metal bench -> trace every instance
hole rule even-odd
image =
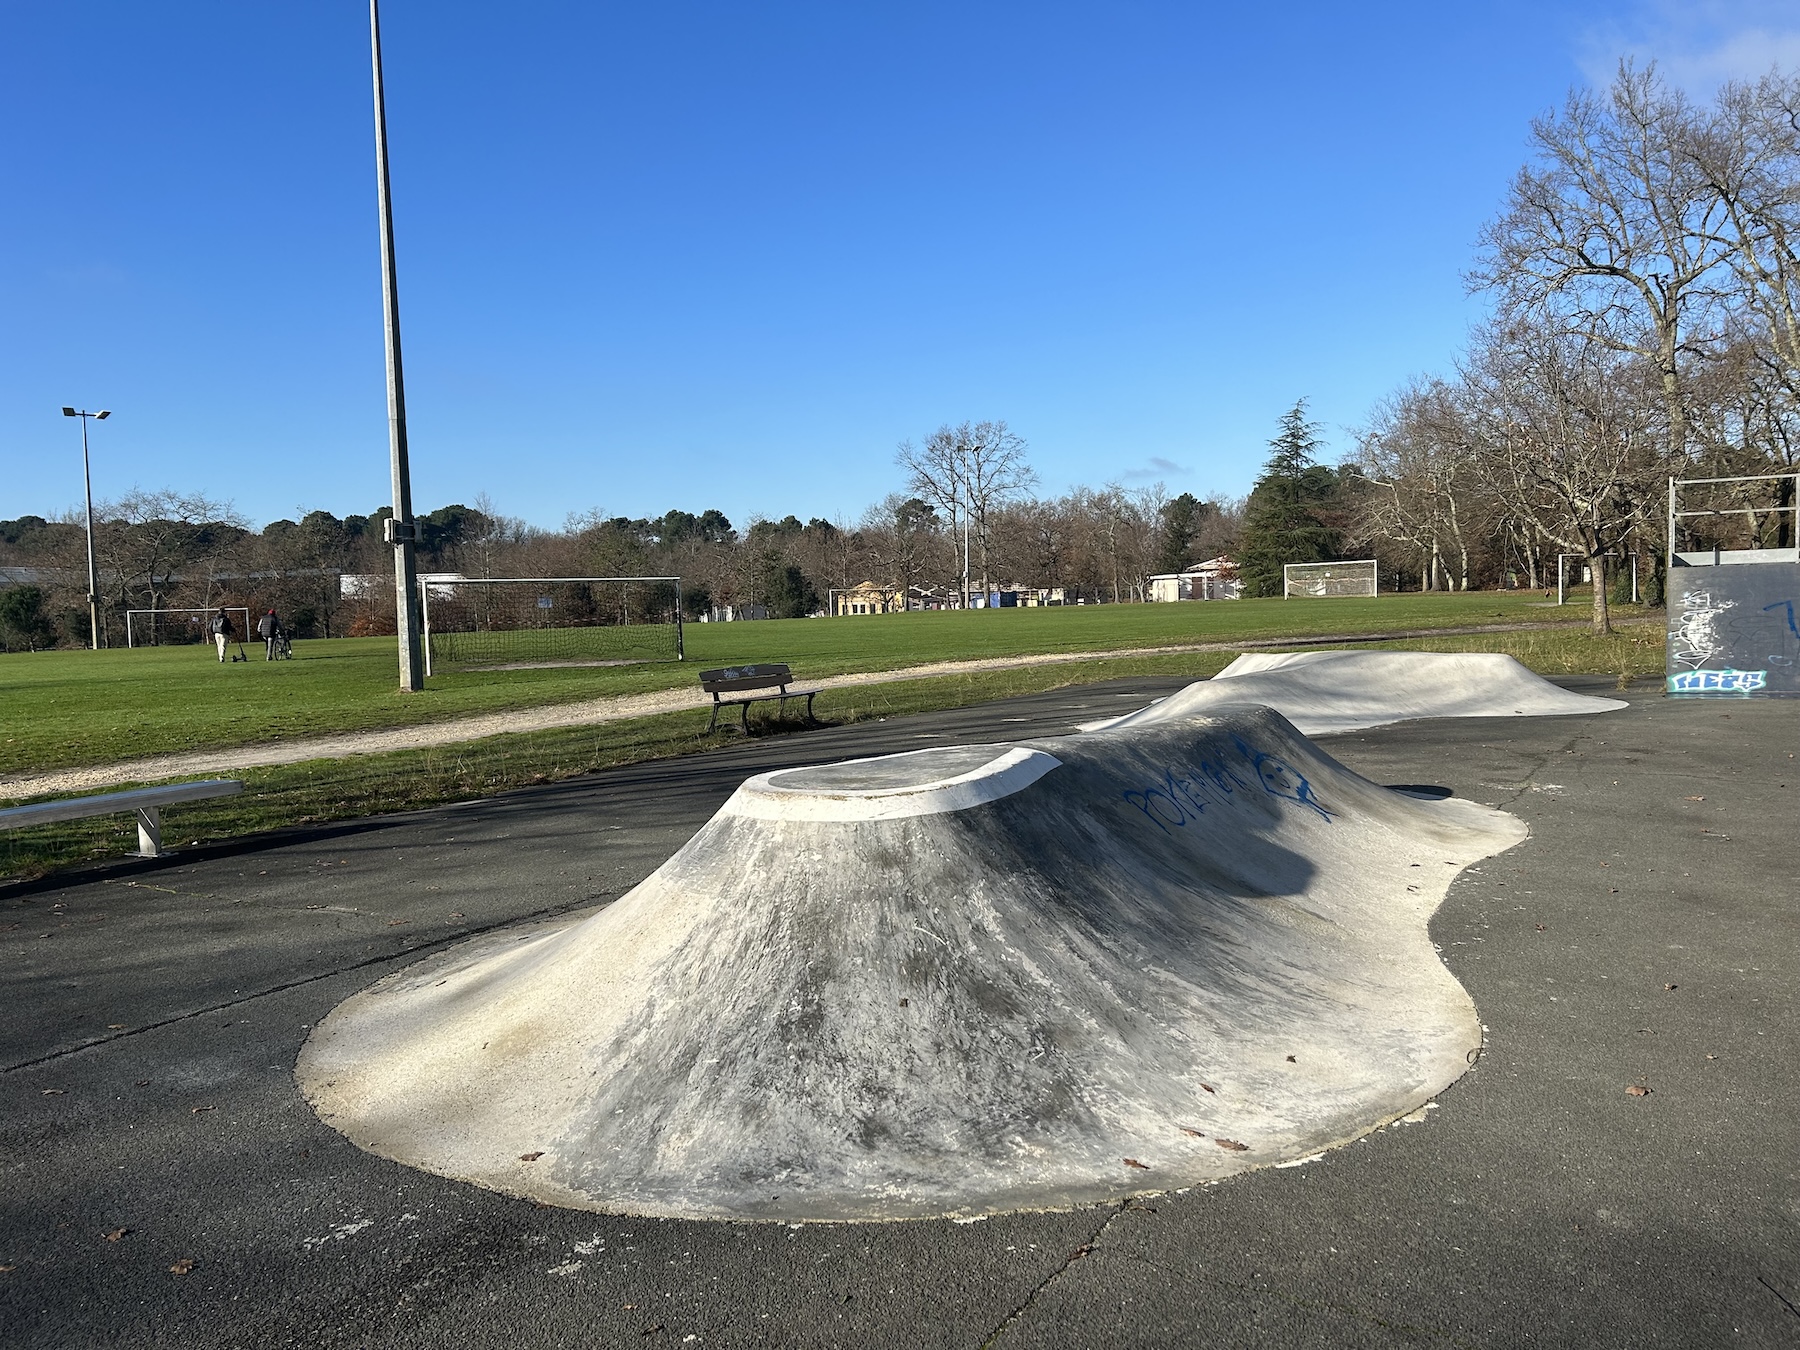
[[[811,704],[818,690],[789,691],[793,678],[787,664],[758,664],[701,671],[700,678],[703,690],[713,695],[713,709],[708,731],[712,731],[716,726],[720,708],[735,704],[741,706],[743,731],[748,732],[748,708],[753,702],[778,701],[778,716],[784,715],[786,702],[791,699],[806,699],[806,721],[816,724]],[[777,693],[748,693],[744,691],[779,689]],[[720,697],[725,694],[744,694],[740,697]]]
[[[138,857],[161,857],[169,853],[162,844],[160,808],[173,804],[241,794],[244,784],[238,780],[207,780],[60,800],[0,809],[0,829],[16,829],[133,810],[137,817],[139,840]]]

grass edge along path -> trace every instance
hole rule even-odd
[[[591,725],[503,735],[448,745],[256,768],[240,773],[246,788],[242,796],[169,808],[165,813],[165,836],[173,847],[195,847],[297,825],[310,826],[481,799],[512,790],[631,764],[701,753],[740,742],[735,729],[706,733],[706,708]],[[820,718],[838,725],[947,709],[1119,678],[1176,675],[1207,679],[1231,661],[1233,652],[1167,653],[1031,665],[837,688],[819,697]],[[1625,630],[1603,640],[1560,626],[1381,642],[1376,649],[1428,651],[1502,651],[1543,675],[1607,674],[1622,682],[1663,674],[1663,643]],[[136,847],[135,823],[121,815],[0,833],[0,881],[27,881],[68,866],[118,859]]]
[[[125,783],[172,780],[199,775],[235,774],[253,768],[446,745],[511,733],[524,733],[641,718],[710,705],[706,695],[690,683],[675,689],[512,708],[464,718],[296,739],[261,741],[25,775],[0,775],[0,803],[115,789]],[[1379,646],[1395,639],[1425,639],[1555,629],[1571,624],[1509,624],[1263,639],[1086,652],[1056,652],[938,662],[907,667],[850,672],[794,683],[820,690],[1039,666],[1085,664],[1093,661],[1341,646],[1351,644]]]
[[[448,671],[429,680],[423,694],[400,694],[395,681],[393,639],[358,638],[297,642],[293,662],[219,664],[208,649],[184,647],[0,655],[0,780],[23,780],[43,773],[210,750],[386,732],[630,696],[644,699],[646,712],[670,710],[692,698],[699,669],[771,661],[787,662],[802,681],[964,662],[1117,656],[1190,648],[1416,635],[1525,622],[1582,622],[1521,592],[1473,592],[1306,601],[1254,600],[1207,604],[1124,605],[915,613],[852,618],[690,625],[687,662],[657,661],[602,667],[550,663],[519,668]],[[523,728],[493,726],[470,735]]]

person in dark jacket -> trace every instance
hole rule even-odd
[[[209,622],[208,628],[215,641],[220,663],[226,662],[227,658],[226,654],[227,646],[234,636],[234,628],[231,620],[225,609],[221,608]]]
[[[275,660],[277,640],[281,632],[279,621],[275,610],[271,609],[258,619],[257,632],[265,643],[266,660]]]

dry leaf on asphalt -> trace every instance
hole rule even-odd
[[[1212,1085],[1202,1082],[1199,1085],[1205,1092],[1216,1095],[1216,1090]]]
[[[1698,796],[1689,796],[1684,799],[1688,801],[1704,801],[1705,797],[1702,795]]]
[[[1201,1138],[1205,1137],[1200,1130],[1187,1127],[1179,1127],[1182,1133],[1192,1137]]]
[[[1673,991],[1677,989],[1678,985],[1674,983],[1666,983],[1663,987],[1665,991]]]
[[[1148,1165],[1134,1158],[1127,1157],[1122,1160],[1126,1167],[1143,1170],[1150,1170]]]
[[[66,1091],[61,1089],[45,1089],[41,1091],[41,1095],[49,1096],[66,1095]]]
[[[1626,1086],[1625,1091],[1627,1095],[1635,1097],[1644,1097],[1650,1095],[1651,1091],[1648,1087],[1636,1084]]]
[[[1247,1151],[1248,1146],[1238,1141],[1222,1138],[1216,1138],[1215,1143],[1220,1147],[1230,1151]]]
[[[186,1275],[194,1269],[196,1262],[193,1258],[183,1258],[177,1260],[168,1268],[171,1273],[177,1275]]]
[[[204,1105],[191,1108],[191,1113],[198,1114],[216,1110],[216,1107],[211,1105]]]
[[[535,1151],[522,1154],[519,1160],[525,1162],[534,1162],[544,1156],[543,1151]]]
[[[101,1235],[104,1240],[115,1243],[119,1241],[131,1231],[125,1227],[121,1227],[116,1229],[103,1232]]]

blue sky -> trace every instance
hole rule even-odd
[[[486,492],[502,510],[548,526],[587,508],[632,515],[717,506],[741,524],[756,514],[851,516],[899,484],[893,448],[947,421],[1004,417],[1028,442],[1047,491],[1114,480],[1206,494],[1245,491],[1282,410],[1305,395],[1339,454],[1373,402],[1410,374],[1445,368],[1478,308],[1461,284],[1476,234],[1523,158],[1527,121],[1628,54],[1655,58],[1691,89],[1800,59],[1800,18],[1785,4],[1190,4],[491,4],[387,0],[383,12],[415,500],[421,510]],[[94,433],[96,494],[166,486],[232,500],[255,524],[314,508],[363,513],[387,500],[386,438],[365,8],[354,1],[0,3],[0,517],[62,511],[80,500],[79,436],[62,403],[116,409]]]

